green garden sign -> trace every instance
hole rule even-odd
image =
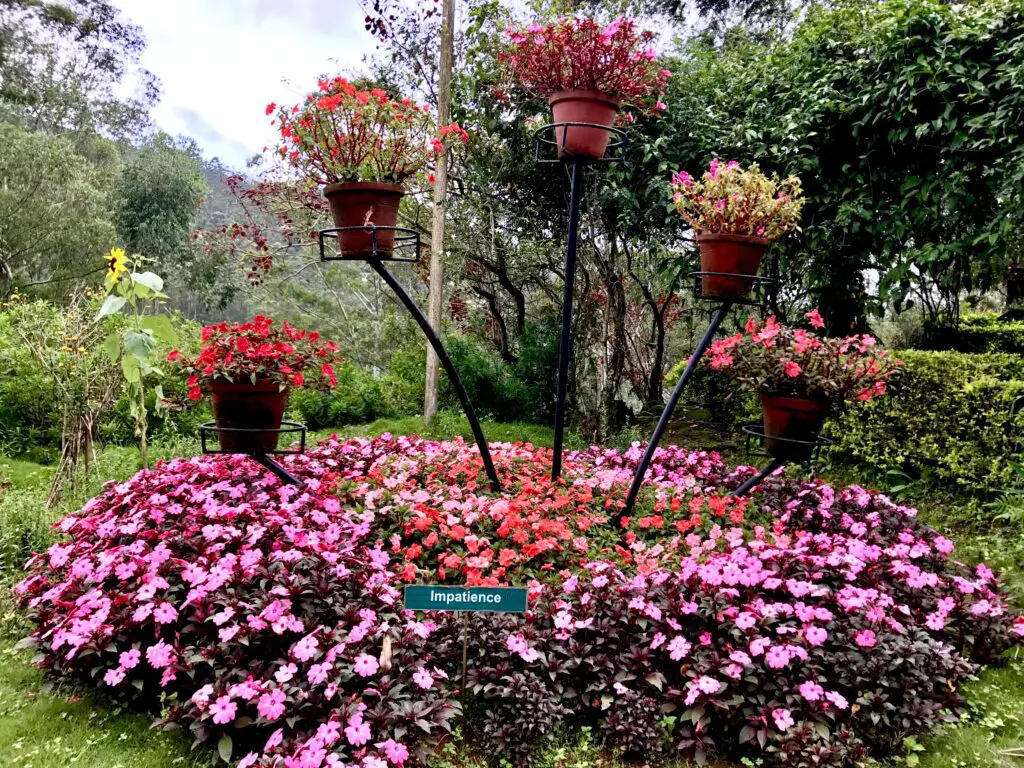
[[[527,603],[527,589],[523,587],[473,587],[413,585],[405,587],[404,599],[406,610],[430,610],[476,612],[525,613]]]

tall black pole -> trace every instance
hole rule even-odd
[[[775,458],[763,469],[743,483],[743,484],[730,493],[730,497],[737,498],[747,495],[751,490],[768,476],[786,463],[785,459],[779,458]]]
[[[567,246],[565,269],[562,320],[559,354],[559,362],[556,399],[553,456],[551,476],[552,482],[557,481],[561,474],[565,419],[565,405],[571,349],[571,326],[572,322],[577,243],[583,173],[580,161],[572,161],[572,167]]]
[[[643,482],[646,472],[681,395],[685,387],[711,342],[717,330],[734,303],[727,299],[713,316],[706,332],[694,351],[677,383],[653,433],[636,471],[623,508],[614,518],[616,524],[624,517],[630,515]]]
[[[470,423],[476,442],[484,463],[486,473],[494,490],[500,492],[501,486],[489,450],[474,408],[451,360],[447,354],[439,338],[419,308],[412,300],[401,285],[379,259],[368,259],[369,263],[374,270],[395,293],[419,325],[438,357],[456,391],[467,419]]]

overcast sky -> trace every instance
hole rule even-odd
[[[247,160],[275,137],[264,109],[269,102],[293,103],[314,86],[318,75],[358,67],[363,55],[374,48],[373,38],[363,28],[363,14],[356,0],[113,0],[129,20],[141,26],[148,44],[141,63],[161,80],[162,96],[152,115],[159,128],[174,135],[183,134],[193,137],[202,147],[206,158],[219,157],[227,164],[241,170]]]

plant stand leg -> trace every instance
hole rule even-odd
[[[729,494],[731,498],[737,498],[745,496],[757,485],[778,469],[786,464],[785,459],[775,458],[763,469],[745,482]]]
[[[649,441],[645,452],[637,468],[623,508],[614,516],[614,522],[617,526],[622,518],[630,515],[650,463],[682,393],[721,324],[732,307],[733,301],[725,301],[713,316],[707,330],[689,360],[672,393]]]
[[[561,333],[560,337],[553,452],[551,476],[552,482],[557,481],[561,475],[565,420],[565,402],[567,390],[569,366],[571,354],[571,327],[573,311],[574,287],[583,172],[580,162],[573,162],[572,168],[566,261],[565,268]]]
[[[401,285],[379,259],[369,259],[369,264],[394,292],[419,325],[438,357],[456,391],[467,419],[470,423],[474,437],[484,463],[485,470],[494,491],[501,491],[501,485],[496,472],[489,449],[474,408],[453,364],[446,352],[439,338],[419,308],[412,300]]]
[[[306,489],[306,483],[293,475],[289,472],[280,464],[265,454],[252,454],[251,458],[267,469],[284,482],[296,486],[302,490]]]

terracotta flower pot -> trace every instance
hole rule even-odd
[[[614,123],[621,104],[620,100],[599,92],[586,90],[558,91],[549,97],[554,123],[566,123],[570,122],[589,123],[611,127]],[[598,159],[603,158],[612,133],[606,129],[580,126],[555,128],[559,158],[579,158]]]
[[[275,430],[280,429],[289,391],[280,391],[279,385],[268,380],[261,380],[254,384],[248,381],[236,382],[218,381],[211,383],[213,413],[218,432],[218,442],[222,451],[234,453],[257,453],[276,449],[280,433]],[[234,432],[229,429],[258,430],[253,432]]]
[[[400,202],[405,192],[401,185],[374,182],[356,182],[333,183],[326,186],[323,193],[329,204],[336,227],[386,226],[393,227],[397,225]],[[359,258],[386,257],[391,255],[394,243],[394,230],[365,231],[354,230],[349,232],[339,233],[338,242],[341,254],[346,257]],[[374,234],[376,238],[376,249],[374,249]]]
[[[762,258],[770,242],[764,238],[740,235],[711,233],[699,233],[696,237],[700,253],[700,271],[705,272],[716,272],[740,275],[757,275]],[[701,295],[728,298],[741,298],[747,296],[753,289],[754,283],[753,279],[713,275],[701,276]]]
[[[830,402],[824,398],[810,398],[786,396],[774,393],[761,393],[760,398],[763,414],[763,423],[765,435],[765,450],[773,457],[799,461],[809,457],[813,448],[812,444],[819,436],[830,410]],[[772,439],[773,437],[804,441],[809,444],[788,443]]]

